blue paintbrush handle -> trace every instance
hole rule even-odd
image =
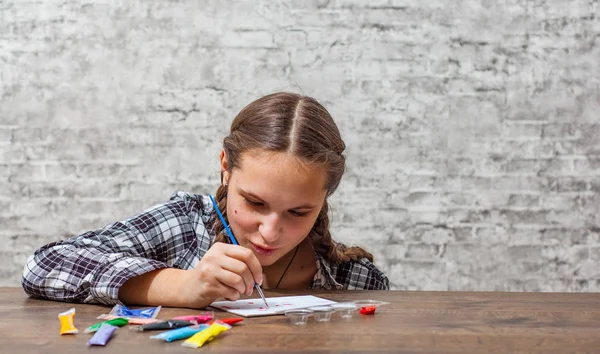
[[[235,238],[229,227],[216,202],[212,195],[208,195],[221,221],[225,228],[227,234],[231,242],[235,245],[239,245],[239,244]]]
[[[231,242],[235,245],[239,245],[239,244],[235,238],[228,225],[217,204],[215,200],[212,195],[208,195],[213,205],[216,212],[225,228],[227,234]],[[255,282],[254,286],[258,292],[265,304],[268,309],[270,307],[269,306],[263,293],[262,290],[259,285]]]

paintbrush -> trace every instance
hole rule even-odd
[[[228,225],[217,204],[215,200],[212,195],[209,195],[209,197],[217,213],[217,214],[221,221],[232,244],[236,245],[240,245],[239,244],[233,234]],[[269,308],[269,306],[264,295],[262,290],[260,286],[255,282],[254,286],[264,302],[267,308]]]

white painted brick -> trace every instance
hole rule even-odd
[[[276,90],[293,90],[317,97],[332,111],[347,144],[348,168],[339,190],[333,197],[332,233],[338,240],[370,249],[396,289],[435,290],[600,291],[594,266],[599,257],[600,187],[598,161],[599,63],[594,34],[598,32],[597,5],[583,0],[497,3],[400,0],[325,0],[220,4],[142,2],[77,4],[56,1],[20,3],[8,0],[1,11],[0,126],[0,238],[6,241],[0,251],[0,285],[17,285],[25,256],[44,243],[104,225],[167,199],[177,188],[199,193],[214,192],[219,180],[218,153],[233,116],[249,101]]]
[[[221,39],[220,43],[225,47],[249,47],[268,48],[273,46],[274,42],[273,34],[267,31],[238,31],[232,32],[226,32]]]
[[[12,143],[13,134],[13,130],[12,129],[4,128],[0,127],[0,145],[7,145]]]

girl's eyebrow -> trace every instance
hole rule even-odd
[[[261,198],[254,194],[250,192],[245,191],[241,189],[240,188],[240,193],[245,195],[255,200],[256,200],[260,201],[264,203],[264,202]],[[306,204],[299,206],[289,209],[314,209],[315,207],[314,205]]]

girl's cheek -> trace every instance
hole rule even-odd
[[[255,222],[253,215],[253,213],[250,213],[243,210],[240,210],[234,209],[235,221],[241,228],[248,228],[252,226]]]

